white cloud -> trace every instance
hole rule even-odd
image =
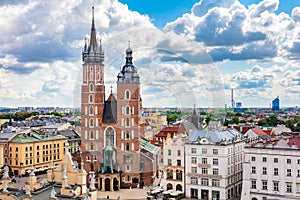
[[[200,0],[199,3],[195,4],[190,14],[185,14],[173,22],[168,23],[165,27],[166,30],[173,30],[182,35],[203,43],[208,46],[213,58],[215,61],[230,60],[242,60],[255,59],[259,60],[272,59],[278,59],[279,57],[296,58],[299,54],[300,44],[299,39],[300,33],[298,24],[300,13],[299,8],[294,8],[291,16],[285,13],[276,14],[280,0],[263,0],[257,4],[253,4],[246,8],[238,1],[216,1]]]

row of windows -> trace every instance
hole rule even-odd
[[[89,79],[91,81],[95,80],[94,79],[94,70],[93,66],[90,66],[90,68],[88,68],[85,70],[83,70],[83,77],[85,82],[88,77],[87,73],[89,69],[90,74],[89,72],[89,75],[90,76]],[[97,80],[100,80],[101,76],[100,75],[100,68],[101,70],[100,66],[96,66],[98,67],[97,72]],[[90,91],[93,91],[94,89],[92,84],[90,84]]]
[[[191,164],[197,164],[197,157],[191,157]],[[206,158],[201,158],[201,163],[204,164],[208,164],[208,159]],[[217,158],[213,158],[213,163],[211,164],[216,165],[220,164],[219,163],[218,159]]]
[[[172,153],[171,149],[168,149],[168,156],[171,156],[172,154]],[[177,156],[181,156],[181,150],[177,150]]]
[[[98,151],[98,145],[97,143],[95,147],[93,143],[89,144],[91,145],[86,144],[86,149],[88,150],[95,151],[93,150]],[[123,142],[121,145],[121,150],[130,151],[130,144],[128,143],[125,144],[125,147]],[[131,150],[134,151],[134,143],[131,143]]]
[[[292,162],[293,161],[289,158],[287,158],[286,161],[287,164],[291,164]],[[267,157],[262,157],[262,162],[267,162],[267,160],[268,162]],[[252,162],[255,162],[256,161],[256,157],[252,156],[251,159]],[[278,163],[278,158],[273,158],[273,162],[276,163]],[[297,164],[300,164],[300,159],[297,159]]]
[[[201,153],[204,154],[208,154],[208,150],[206,148],[202,148]],[[197,149],[195,148],[191,148],[191,152],[192,154],[196,154],[197,153]],[[218,155],[218,149],[213,149],[212,152],[214,155]]]
[[[291,175],[292,177],[292,169],[286,169],[286,176],[290,177]],[[279,168],[273,168],[273,175],[278,176],[279,172]],[[267,175],[267,167],[262,167],[262,173],[263,175]],[[251,168],[251,172],[252,174],[256,174],[257,169],[255,168],[257,167],[253,166]],[[300,177],[300,170],[297,170],[297,176]]]
[[[122,107],[122,114],[129,115],[132,113],[133,116],[134,112],[134,108],[133,106],[131,110],[130,108],[131,107],[127,105],[124,110],[124,107]],[[94,109],[94,106],[90,106],[89,109],[89,115],[95,115],[93,114],[97,115],[98,113],[98,108],[96,105]],[[90,102],[92,103],[93,96],[91,94],[90,97]],[[87,114],[87,105],[85,108],[85,114]]]
[[[175,177],[176,175],[176,180],[182,180],[183,178],[183,171],[179,170],[176,170],[176,174]],[[173,179],[173,174],[174,174],[173,170],[168,170],[167,173],[167,179]]]
[[[235,173],[237,171],[242,170],[243,164],[244,163],[239,163],[236,165],[228,167],[228,174]]]
[[[49,157],[43,157],[43,162],[47,162],[49,159],[51,162],[52,158],[51,156]],[[25,165],[29,165],[30,164],[31,166],[32,162],[32,159],[28,160],[25,160]],[[55,154],[53,157],[53,160],[56,160],[56,157],[59,161],[60,157],[59,155],[56,156]],[[15,162],[16,167],[18,164],[19,166],[19,161],[17,159]],[[37,160],[37,164],[40,163],[40,159],[38,157]],[[11,166],[12,164],[12,160],[10,158],[9,162]],[[23,164],[21,163],[20,163],[21,166]]]
[[[130,91],[126,90],[125,93],[125,100],[130,100]],[[93,103],[94,101],[94,96],[95,95],[91,94],[89,96],[89,103]],[[94,87],[91,83],[90,85],[90,92],[93,92],[94,91]],[[129,111],[128,112],[129,114]]]
[[[50,145],[44,145],[43,146],[42,145],[43,149],[48,149],[48,146],[50,150],[52,148],[52,144],[48,144]],[[25,147],[25,152],[32,151],[32,150],[33,149],[31,145],[28,149],[28,147]],[[54,144],[53,147],[55,148],[59,148],[59,142],[58,144]],[[40,146],[38,144],[37,146],[37,150],[40,150]],[[17,147],[16,146],[15,151],[18,152],[19,148]],[[12,151],[12,147],[10,147],[9,150]],[[65,142],[64,145],[65,147]]]
[[[285,183],[286,189],[285,187],[285,192],[290,193],[294,192],[293,191],[292,188],[293,190],[293,184],[291,182],[287,182]],[[261,189],[264,190],[268,190],[268,181],[266,180],[262,180]],[[273,186],[272,190],[275,191],[279,191],[279,181],[273,181]],[[257,180],[251,180],[251,189],[258,189],[257,186]],[[297,193],[300,192],[300,183],[296,183],[296,191]]]
[[[168,166],[175,166],[175,163],[172,163],[172,159],[168,159],[167,162],[168,162]],[[181,160],[176,160],[176,166],[181,166]]]
[[[212,170],[212,174],[215,175],[219,175],[219,169],[217,168],[213,168]],[[208,174],[208,168],[201,168],[201,174]],[[191,167],[191,172],[193,173],[197,173],[197,167]]]
[[[100,138],[99,137],[99,135],[97,129],[95,134],[93,130],[92,129],[89,133],[89,137],[87,134],[88,133],[86,130],[85,135],[85,139],[89,139],[88,138],[91,140]],[[125,134],[125,140],[135,139],[134,138],[134,132],[132,131],[131,133],[127,130]],[[124,134],[122,131],[121,139],[124,139]]]
[[[220,181],[217,179],[212,179],[211,182],[211,186],[219,187],[220,185]],[[203,185],[208,186],[209,184],[209,179],[207,178],[201,178],[201,185]],[[190,179],[190,183],[193,184],[198,185],[198,178],[196,177],[191,177]]]

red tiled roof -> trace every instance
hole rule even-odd
[[[161,146],[159,147],[163,146],[163,142],[159,140],[147,140],[152,144],[153,144],[157,146]]]
[[[179,128],[178,126],[173,126],[175,127],[166,127],[164,128],[154,136],[157,137],[167,137],[167,136],[170,132],[172,138],[175,132],[176,133],[177,133]]]
[[[295,144],[299,149],[300,147],[300,138],[298,137],[294,137],[296,138],[291,138],[287,144],[290,146],[294,145]]]
[[[177,132],[179,128],[179,126],[175,126],[171,127],[167,127],[163,128],[160,132],[163,132],[161,131],[166,132]]]
[[[267,134],[261,129],[257,127],[252,129],[251,130],[260,137],[266,136]]]
[[[271,131],[273,130],[263,130],[264,134],[265,132],[266,134],[271,136]],[[274,135],[274,134],[273,133],[273,135]]]

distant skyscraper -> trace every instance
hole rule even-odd
[[[272,102],[272,111],[277,112],[281,109],[279,107],[280,101],[278,96],[277,98],[275,98]]]

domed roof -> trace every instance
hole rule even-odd
[[[126,53],[132,53],[132,50],[129,46],[126,50]]]

